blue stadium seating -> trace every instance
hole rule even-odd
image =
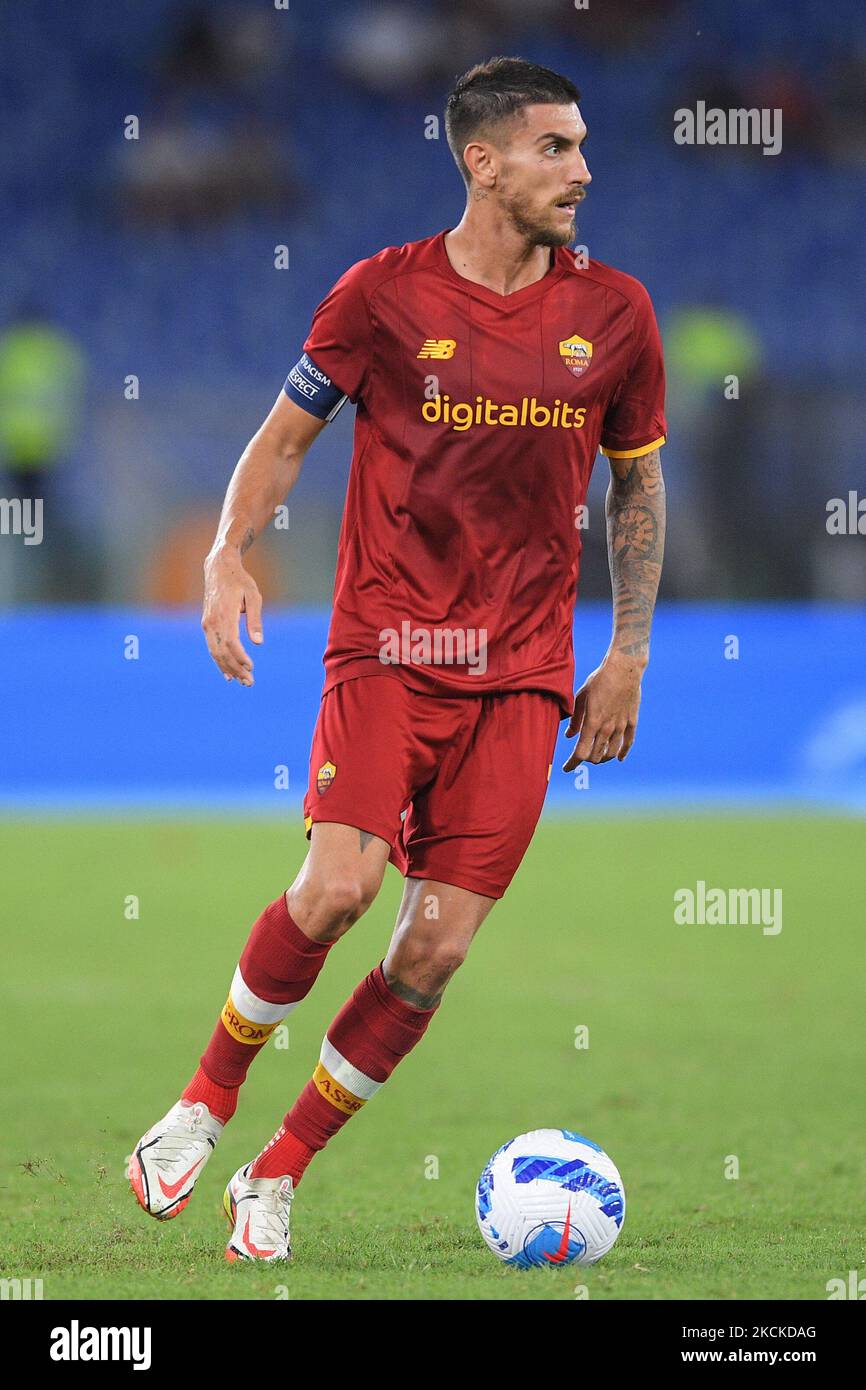
[[[284,69],[261,93],[271,128],[289,149],[304,193],[283,215],[260,215],[190,234],[132,230],[119,219],[111,189],[123,115],[135,111],[146,125],[159,103],[152,67],[179,9],[168,1],[63,4],[57,1],[7,14],[0,79],[0,114],[5,132],[0,169],[8,193],[0,209],[0,319],[29,291],[82,337],[91,355],[97,380],[115,378],[133,343],[138,370],[152,379],[238,377],[277,382],[305,333],[311,309],[344,266],[382,246],[425,235],[460,216],[460,191],[444,141],[423,141],[419,103],[384,103],[352,89],[329,68],[332,34],[357,5],[346,0],[294,0],[288,14],[275,14],[275,35],[284,35]],[[743,1],[703,0],[673,9],[649,50],[613,55],[530,31],[521,36],[521,52],[571,71],[585,94],[596,180],[583,224],[593,254],[637,274],[650,285],[660,313],[715,286],[760,324],[773,369],[783,374],[812,368],[818,356],[827,375],[863,374],[863,355],[849,291],[861,270],[860,239],[866,205],[862,180],[791,152],[778,159],[684,156],[668,137],[678,82],[710,52],[724,51],[731,72],[742,75],[783,57],[814,75],[843,43],[863,34],[862,6],[852,0],[834,2],[832,16],[805,0],[788,0],[782,25],[776,8]],[[288,243],[293,267],[280,278],[272,269],[273,246]]]

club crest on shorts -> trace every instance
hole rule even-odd
[[[591,364],[593,349],[592,343],[575,334],[559,342],[559,353],[565,365],[573,375],[580,377]]]
[[[337,770],[334,764],[328,760],[319,769],[317,774],[316,783],[319,794],[324,794],[330,787],[336,775]]]

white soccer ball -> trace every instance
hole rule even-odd
[[[608,1155],[597,1145],[575,1132],[561,1129],[541,1129],[523,1134],[503,1145],[485,1166],[476,1189],[476,1216],[482,1236],[491,1251],[503,1262],[520,1267],[573,1264],[593,1265],[613,1247],[625,1218],[625,1191],[618,1170]]]

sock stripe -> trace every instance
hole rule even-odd
[[[257,1022],[242,1015],[236,1007],[230,994],[219,1018],[231,1038],[240,1043],[252,1046],[261,1046],[267,1041],[278,1026],[277,1022],[266,1024]]]
[[[330,1104],[347,1116],[355,1114],[366,1102],[341,1086],[320,1061],[317,1065],[309,1084]]]
[[[279,1168],[279,1172],[291,1171],[290,1163],[307,1164],[384,1083],[399,1062],[423,1036],[435,1010],[415,1011],[389,990],[380,966],[360,983],[326,1032],[316,1070],[283,1120],[287,1138],[278,1142],[269,1158],[268,1173],[275,1174],[283,1158],[280,1144],[286,1143],[286,1167]]]
[[[320,1065],[327,1071],[337,1084],[362,1101],[370,1100],[383,1083],[375,1080],[353,1065],[325,1036],[320,1053]]]
[[[255,994],[248,986],[238,965],[235,971],[230,990],[230,998],[239,1014],[252,1022],[262,1024],[279,1023],[296,1007],[300,1000],[288,1003],[276,1003],[268,1001]]]
[[[210,1080],[228,1090],[234,1090],[242,1084],[254,1059],[279,1025],[312,988],[330,947],[307,938],[290,915],[283,893],[278,899],[267,906],[254,923],[234,973],[228,997],[200,1062],[200,1067]]]

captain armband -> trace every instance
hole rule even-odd
[[[337,387],[326,374],[319,369],[305,352],[288,375],[283,389],[290,400],[308,412],[327,422],[333,419],[348,398],[346,394]]]

